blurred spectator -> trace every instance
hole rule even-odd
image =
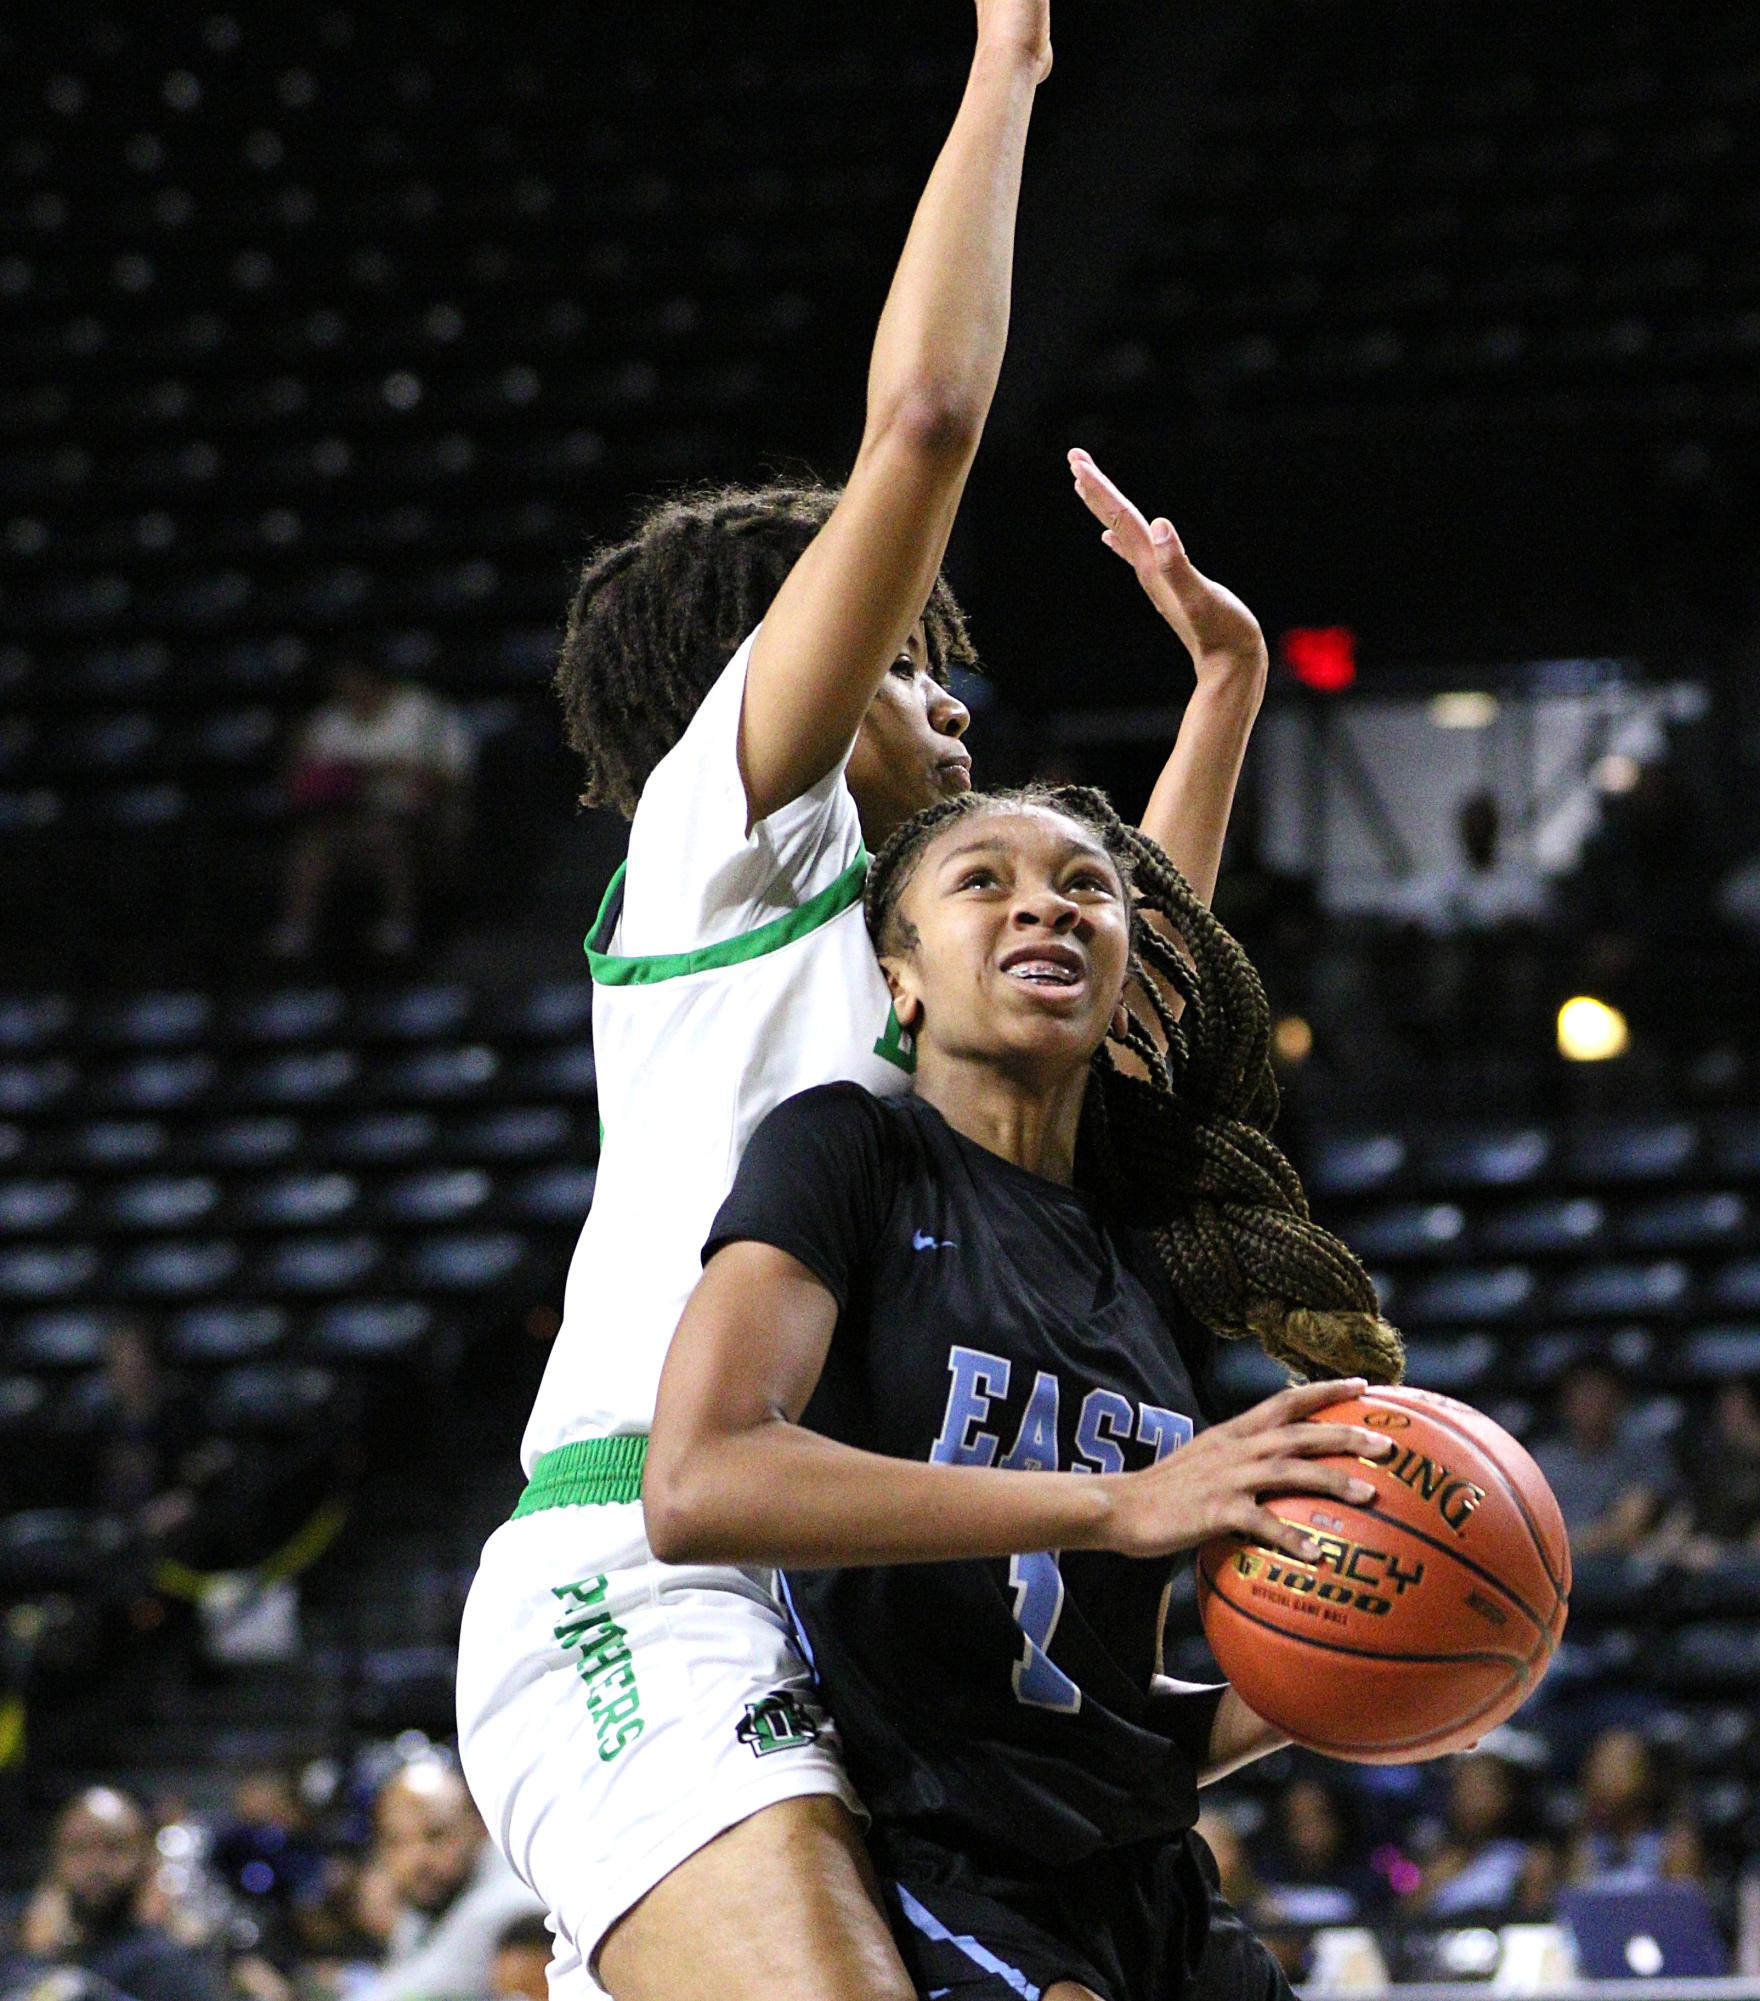
[[[545,1918],[529,1914],[511,1921],[503,1930],[497,1942],[491,1969],[490,2001],[548,2001],[548,1966],[552,1949],[552,1937]]]
[[[1501,1756],[1483,1751],[1458,1758],[1450,1768],[1448,1800],[1438,1840],[1422,1858],[1422,1878],[1407,1907],[1429,1919],[1497,1924],[1548,1917],[1558,1886],[1559,1860],[1550,1843],[1537,1839],[1531,1800],[1514,1765]]]
[[[1669,1879],[1703,1880],[1705,1862],[1697,1829],[1664,1782],[1654,1751],[1640,1733],[1626,1727],[1604,1731],[1591,1746],[1582,1769],[1579,1824],[1567,1858],[1567,1873],[1573,1882],[1606,1889],[1642,1888]]]
[[[30,1900],[21,1928],[20,1944],[39,1959],[77,1966],[115,1984],[135,2001],[219,2001],[221,1987],[208,1963],[143,1915],[151,1893],[156,1856],[153,1830],[137,1802],[110,1788],[93,1788],[74,1799],[54,1822],[49,1869]]]
[[[217,1830],[210,1853],[213,1870],[242,1899],[258,1923],[265,1953],[279,1963],[292,1960],[300,1909],[316,1904],[323,1891],[325,1860],[311,1832],[309,1817],[292,1775],[272,1768],[244,1772],[234,1790],[231,1818]]]
[[[1543,1004],[1540,998],[1541,925],[1549,911],[1548,881],[1531,859],[1510,859],[1504,851],[1502,812],[1496,794],[1480,789],[1461,798],[1455,814],[1456,858],[1444,872],[1415,877],[1400,887],[1394,907],[1418,928],[1400,934],[1393,947],[1396,984],[1416,1003],[1404,1026],[1435,1059],[1482,1058],[1528,1042]]]
[[[468,731],[456,712],[429,692],[351,661],[333,672],[330,699],[309,717],[296,743],[286,779],[288,803],[301,822],[286,859],[281,916],[267,947],[273,956],[296,960],[312,953],[330,889],[345,874],[368,880],[380,899],[381,913],[367,939],[373,952],[399,957],[413,949],[423,872],[441,868],[457,852],[468,815],[472,747]]]
[[[1760,1384],[1750,1377],[1721,1384],[1712,1403],[1709,1433],[1694,1431],[1691,1450],[1679,1454],[1680,1496],[1658,1534],[1655,1551],[1694,1566],[1709,1566],[1728,1550],[1743,1546],[1760,1551]]]
[[[1305,1929],[1367,1922],[1382,1895],[1382,1886],[1367,1862],[1367,1846],[1355,1797],[1333,1778],[1303,1775],[1286,1787],[1278,1800],[1261,1872],[1265,1886],[1262,1908],[1267,1921]]]
[[[148,1541],[162,1541],[191,1521],[199,1488],[224,1464],[225,1452],[203,1437],[199,1408],[186,1389],[163,1370],[150,1331],[137,1320],[125,1318],[113,1322],[106,1333],[103,1368],[90,1415],[99,1438],[96,1469],[98,1505],[128,1518]]]
[[[543,1914],[543,1906],[515,1876],[489,1840],[461,1777],[447,1765],[431,1757],[408,1764],[383,1785],[375,1806],[375,1854],[398,1904],[383,1971],[361,1991],[360,2001],[479,2001],[490,1989],[492,1967],[503,1932],[515,1918]]]
[[[1502,811],[1496,794],[1480,789],[1462,797],[1455,811],[1456,859],[1444,872],[1410,878],[1390,900],[1393,913],[1412,919],[1436,936],[1492,931],[1516,922],[1538,923],[1547,916],[1549,891],[1545,876],[1531,861],[1510,860],[1504,852]]]
[[[1533,1452],[1558,1501],[1576,1557],[1630,1553],[1638,1546],[1673,1487],[1665,1471],[1659,1472],[1656,1453],[1640,1436],[1628,1412],[1624,1384],[1607,1363],[1589,1358],[1572,1364],[1560,1386],[1557,1408],[1559,1429],[1536,1442]]]

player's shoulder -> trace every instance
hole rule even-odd
[[[857,1082],[841,1080],[808,1087],[784,1100],[771,1111],[762,1123],[764,1127],[783,1126],[794,1130],[879,1136],[887,1130],[886,1103]]]
[[[862,1166],[889,1170],[921,1150],[917,1122],[911,1116],[912,1099],[909,1093],[879,1096],[851,1080],[814,1085],[782,1101],[761,1121],[753,1140],[773,1152],[780,1148],[799,1155],[811,1155],[854,1170]]]

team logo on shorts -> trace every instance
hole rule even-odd
[[[747,1704],[745,1716],[736,1729],[737,1740],[748,1745],[759,1758],[784,1750],[803,1747],[817,1741],[820,1734],[819,1721],[800,1698],[784,1691]]]

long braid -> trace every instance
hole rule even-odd
[[[1063,785],[990,795],[966,794],[932,807],[901,827],[878,855],[869,875],[865,907],[870,933],[885,950],[899,900],[931,840],[952,818],[1031,805],[1054,810],[1094,830],[1119,865],[1136,910],[1123,1038],[1142,1075],[1122,1067],[1107,1043],[1096,1054],[1078,1139],[1077,1179],[1101,1192],[1123,1220],[1150,1228],[1168,1279],[1195,1317],[1226,1338],[1252,1334],[1277,1361],[1306,1377],[1360,1374],[1374,1381],[1397,1381],[1404,1370],[1399,1333],[1381,1318],[1374,1286],[1363,1266],[1337,1237],[1312,1221],[1300,1177],[1269,1135],[1279,1101],[1270,1059],[1270,1010],[1252,962],[1156,844],[1121,820],[1103,792]],[[1157,980],[1180,999],[1177,1019]]]

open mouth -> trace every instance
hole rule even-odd
[[[1068,945],[1052,941],[1043,941],[1016,948],[1001,959],[1001,970],[1005,976],[1025,984],[1051,989],[1069,989],[1079,986],[1085,978],[1086,966],[1083,955]]]

